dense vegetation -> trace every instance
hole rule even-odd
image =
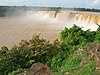
[[[34,35],[32,39],[30,40],[22,40],[20,44],[18,45],[13,46],[11,50],[10,50],[6,47],[5,46],[1,48],[0,53],[0,75],[13,75],[25,69],[30,67],[33,63],[40,62],[49,65],[53,71],[55,75],[64,75],[68,73],[68,74],[73,75],[83,75],[87,74],[88,75],[92,75],[97,73],[98,75],[98,72],[93,71],[95,67],[95,62],[93,60],[89,60],[87,64],[80,68],[80,70],[76,69],[79,65],[82,58],[86,53],[87,52],[83,52],[81,55],[77,56],[73,56],[75,51],[79,48],[86,47],[87,47],[93,43],[100,43],[100,25],[99,28],[98,27],[97,31],[91,31],[89,30],[85,31],[81,28],[75,25],[73,25],[73,27],[68,29],[66,26],[65,29],[60,33],[61,38],[60,42],[57,40],[56,40],[52,43],[49,42],[44,39],[39,38],[39,35]]]
[[[100,9],[96,9],[92,8],[94,9],[84,8],[74,8],[74,10],[79,11],[83,11],[94,12],[100,12]]]
[[[72,75],[99,75],[100,73],[100,71],[96,72],[98,71],[95,71],[95,67],[96,65],[94,61],[92,60],[88,60],[87,63],[82,66],[80,66],[80,63],[82,59],[87,53],[87,51],[85,51],[80,54],[77,54],[74,52],[80,48],[85,48],[89,49],[89,47],[93,44],[98,44],[96,43],[100,44],[100,27],[98,24],[99,28],[98,27],[97,31],[93,31],[87,30],[88,31],[81,30],[83,29],[75,25],[73,27],[69,29],[65,27],[65,28],[61,33],[61,43],[63,47],[62,48],[63,52],[58,54],[58,55],[53,58],[54,61],[50,64],[55,63],[51,66],[54,71],[54,75],[67,75],[65,74]],[[57,61],[60,60],[62,61]],[[59,64],[60,62],[60,66]]]
[[[33,63],[40,62],[45,63],[50,59],[56,54],[58,54],[58,52],[61,52],[60,43],[59,44],[58,40],[55,40],[53,44],[49,43],[49,41],[44,40],[46,39],[41,39],[40,40],[39,35],[36,35],[35,37],[34,35],[32,39],[28,41],[26,40],[22,40],[20,44],[18,45],[20,46],[12,46],[14,47],[10,50],[8,50],[8,48],[4,46],[0,52],[0,75],[5,75],[10,72],[14,70],[20,69],[22,68],[26,68],[30,67]]]

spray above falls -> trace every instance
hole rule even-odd
[[[83,27],[84,30],[91,29],[91,30],[95,30],[99,27],[95,24],[100,24],[100,13],[92,12],[86,12],[72,11],[62,11],[58,12],[54,11],[38,11],[37,14],[41,16],[45,16],[49,19],[55,19],[59,21],[60,22],[65,22],[67,27],[69,26],[70,27],[74,24],[78,25],[79,26]]]

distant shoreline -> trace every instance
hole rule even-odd
[[[58,7],[46,7],[32,6],[0,6],[0,14],[1,18],[3,16],[5,16],[6,12],[10,11],[10,12],[14,13],[12,12],[22,13],[20,12],[31,11],[56,11],[57,12],[66,10],[73,11],[77,11],[90,12],[100,12],[100,9],[96,9],[92,8],[94,9],[86,8],[72,8]]]

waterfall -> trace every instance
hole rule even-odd
[[[49,18],[54,18],[58,19],[60,21],[65,21],[63,22],[72,21],[83,21],[93,24],[100,24],[100,13],[92,13],[82,12],[68,11],[62,11],[57,13],[56,17],[55,17],[56,11],[38,11],[38,13],[36,13],[42,16],[47,16]]]
[[[35,12],[27,11],[28,16],[30,15],[28,14],[33,14],[38,15],[38,17],[45,20],[45,19],[51,21],[49,22],[53,21],[52,22],[58,21],[56,22],[61,22],[65,24],[66,24],[66,26],[70,28],[70,26],[71,28],[73,24],[75,24],[81,27],[83,27],[84,30],[91,29],[91,30],[95,30],[99,27],[95,24],[100,24],[100,13],[95,13],[97,12],[93,13],[95,12],[87,12],[73,11],[62,11],[58,12],[54,11],[37,11]]]

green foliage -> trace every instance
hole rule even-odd
[[[96,9],[92,8],[94,9],[84,8],[74,8],[75,11],[82,11],[93,12],[100,12],[100,9]]]
[[[31,40],[27,41],[28,40],[21,40],[21,41],[18,46],[14,45],[10,51],[6,46],[5,48],[5,46],[1,48],[3,50],[0,50],[0,75],[14,75],[18,72],[22,71],[24,69],[28,68],[34,63],[39,62],[48,64],[52,69],[55,75],[63,75],[67,74],[72,75],[85,75],[85,72],[88,75],[98,74],[99,73],[94,71],[95,64],[93,60],[89,60],[87,63],[82,66],[80,66],[80,62],[82,58],[86,53],[87,52],[84,52],[80,55],[75,55],[74,52],[79,48],[84,47],[88,48],[92,43],[100,43],[100,25],[99,28],[98,27],[97,31],[93,31],[87,30],[88,31],[81,30],[83,29],[75,25],[73,27],[69,29],[66,26],[65,28],[61,33],[61,41],[56,40],[52,43],[49,42],[44,39],[40,39],[39,36],[40,35],[34,35]]]
[[[71,54],[70,55],[66,57],[66,59],[65,60],[63,60],[63,62],[61,64],[62,64],[59,68],[57,68],[57,71],[62,73],[62,75],[64,75],[66,72],[72,71],[74,69],[78,68],[80,66],[80,63],[83,57],[86,54],[86,52],[83,52],[82,54],[79,55],[77,55],[74,53],[74,54]],[[58,73],[54,75],[57,75]],[[56,73],[56,72],[53,72]],[[55,70],[54,70],[55,71]]]
[[[57,68],[59,70],[55,71],[54,70],[54,75],[66,75],[68,72],[68,75],[95,75],[93,74],[98,75],[99,75],[100,72],[96,72],[95,69],[96,64],[95,63],[93,60],[88,60],[87,63],[81,66],[80,67],[80,62],[85,54],[87,53],[85,52],[81,52],[83,53],[79,55],[75,55],[73,54],[68,57],[68,58],[63,61],[62,66]]]
[[[13,72],[8,73],[8,75],[16,75],[16,73],[18,73],[24,70],[19,68],[15,71],[11,71]]]
[[[67,58],[67,52],[64,51],[63,53],[63,51],[57,54],[57,55],[53,57],[51,61],[47,61],[49,62],[50,66],[52,69],[52,70],[57,71],[60,65],[61,66],[62,65],[62,61],[65,60],[66,56]]]
[[[86,43],[90,42],[94,42],[94,40],[96,36],[97,35],[95,31],[91,31],[89,30],[85,31],[83,30],[79,27],[75,25],[73,27],[69,29],[65,27],[65,28],[61,33],[61,42],[67,44],[68,45],[75,46],[80,45],[85,42]]]
[[[80,68],[73,71],[74,72],[71,71],[69,75],[98,75],[99,73],[97,71],[98,74],[96,74],[95,67],[95,62],[93,60],[89,60],[86,64],[83,65],[85,66],[80,67]]]
[[[44,40],[46,39],[41,39],[40,40],[39,35],[36,35],[35,37],[34,35],[32,39],[28,41],[26,40],[22,40],[20,44],[19,42],[19,46],[13,46],[11,50],[8,50],[7,47],[2,47],[2,50],[0,52],[0,75],[5,75],[9,73],[7,72],[11,72],[18,69],[19,67],[19,69],[22,68],[26,68],[30,67],[33,63],[40,62],[45,63],[50,59],[61,51],[60,44],[58,40],[55,40],[52,45],[49,41]]]
[[[98,28],[96,33],[97,33],[95,38],[95,42],[100,43],[100,25],[98,25]]]
[[[97,24],[98,26],[97,32],[100,32],[100,25]]]
[[[86,55],[87,52],[84,52],[80,55],[74,54],[75,51],[79,48],[83,47],[88,48],[91,44],[96,43],[100,43],[100,34],[99,29],[100,31],[100,25],[97,30],[98,31],[93,31],[87,30],[85,31],[83,30],[79,27],[75,25],[73,27],[69,29],[66,27],[65,28],[61,33],[60,36],[61,34],[61,38],[62,50],[66,51],[66,54],[64,51],[63,55],[59,54],[58,56],[61,56],[59,57],[65,59],[58,63],[62,64],[63,65],[58,66],[57,63],[54,65],[57,65],[57,67],[53,66],[55,67],[51,67],[54,69],[54,75],[67,75],[65,74],[72,75],[95,75],[95,74],[99,75],[100,72],[96,72],[95,69],[95,62],[93,60],[89,60],[87,63],[82,66],[80,66],[80,63],[84,55]],[[53,59],[57,58],[58,57],[54,57]],[[57,60],[53,61],[56,62],[56,61]]]
[[[95,62],[92,60],[90,60],[87,62],[88,63],[82,66],[80,66],[80,63],[83,57],[86,53],[86,52],[81,55],[75,56],[73,53],[79,48],[84,47],[88,48],[92,43],[100,43],[100,34],[99,29],[100,27],[98,27],[97,31],[93,31],[87,30],[86,31],[82,30],[83,29],[79,27],[75,25],[73,27],[68,29],[66,26],[65,29],[61,32],[60,36],[61,34],[61,45],[62,51],[64,51],[62,55],[62,53],[58,53],[60,54],[52,59],[57,59],[52,63],[56,63],[52,65],[54,66],[50,66],[52,67],[54,71],[54,75],[66,75],[68,73],[70,75],[92,75],[96,73],[98,75],[99,72],[95,72],[94,70],[95,66]],[[57,58],[62,58],[64,59],[58,62]],[[58,63],[62,64],[63,65],[58,65]],[[66,55],[65,53],[66,50]],[[59,56],[61,57],[58,57]]]

